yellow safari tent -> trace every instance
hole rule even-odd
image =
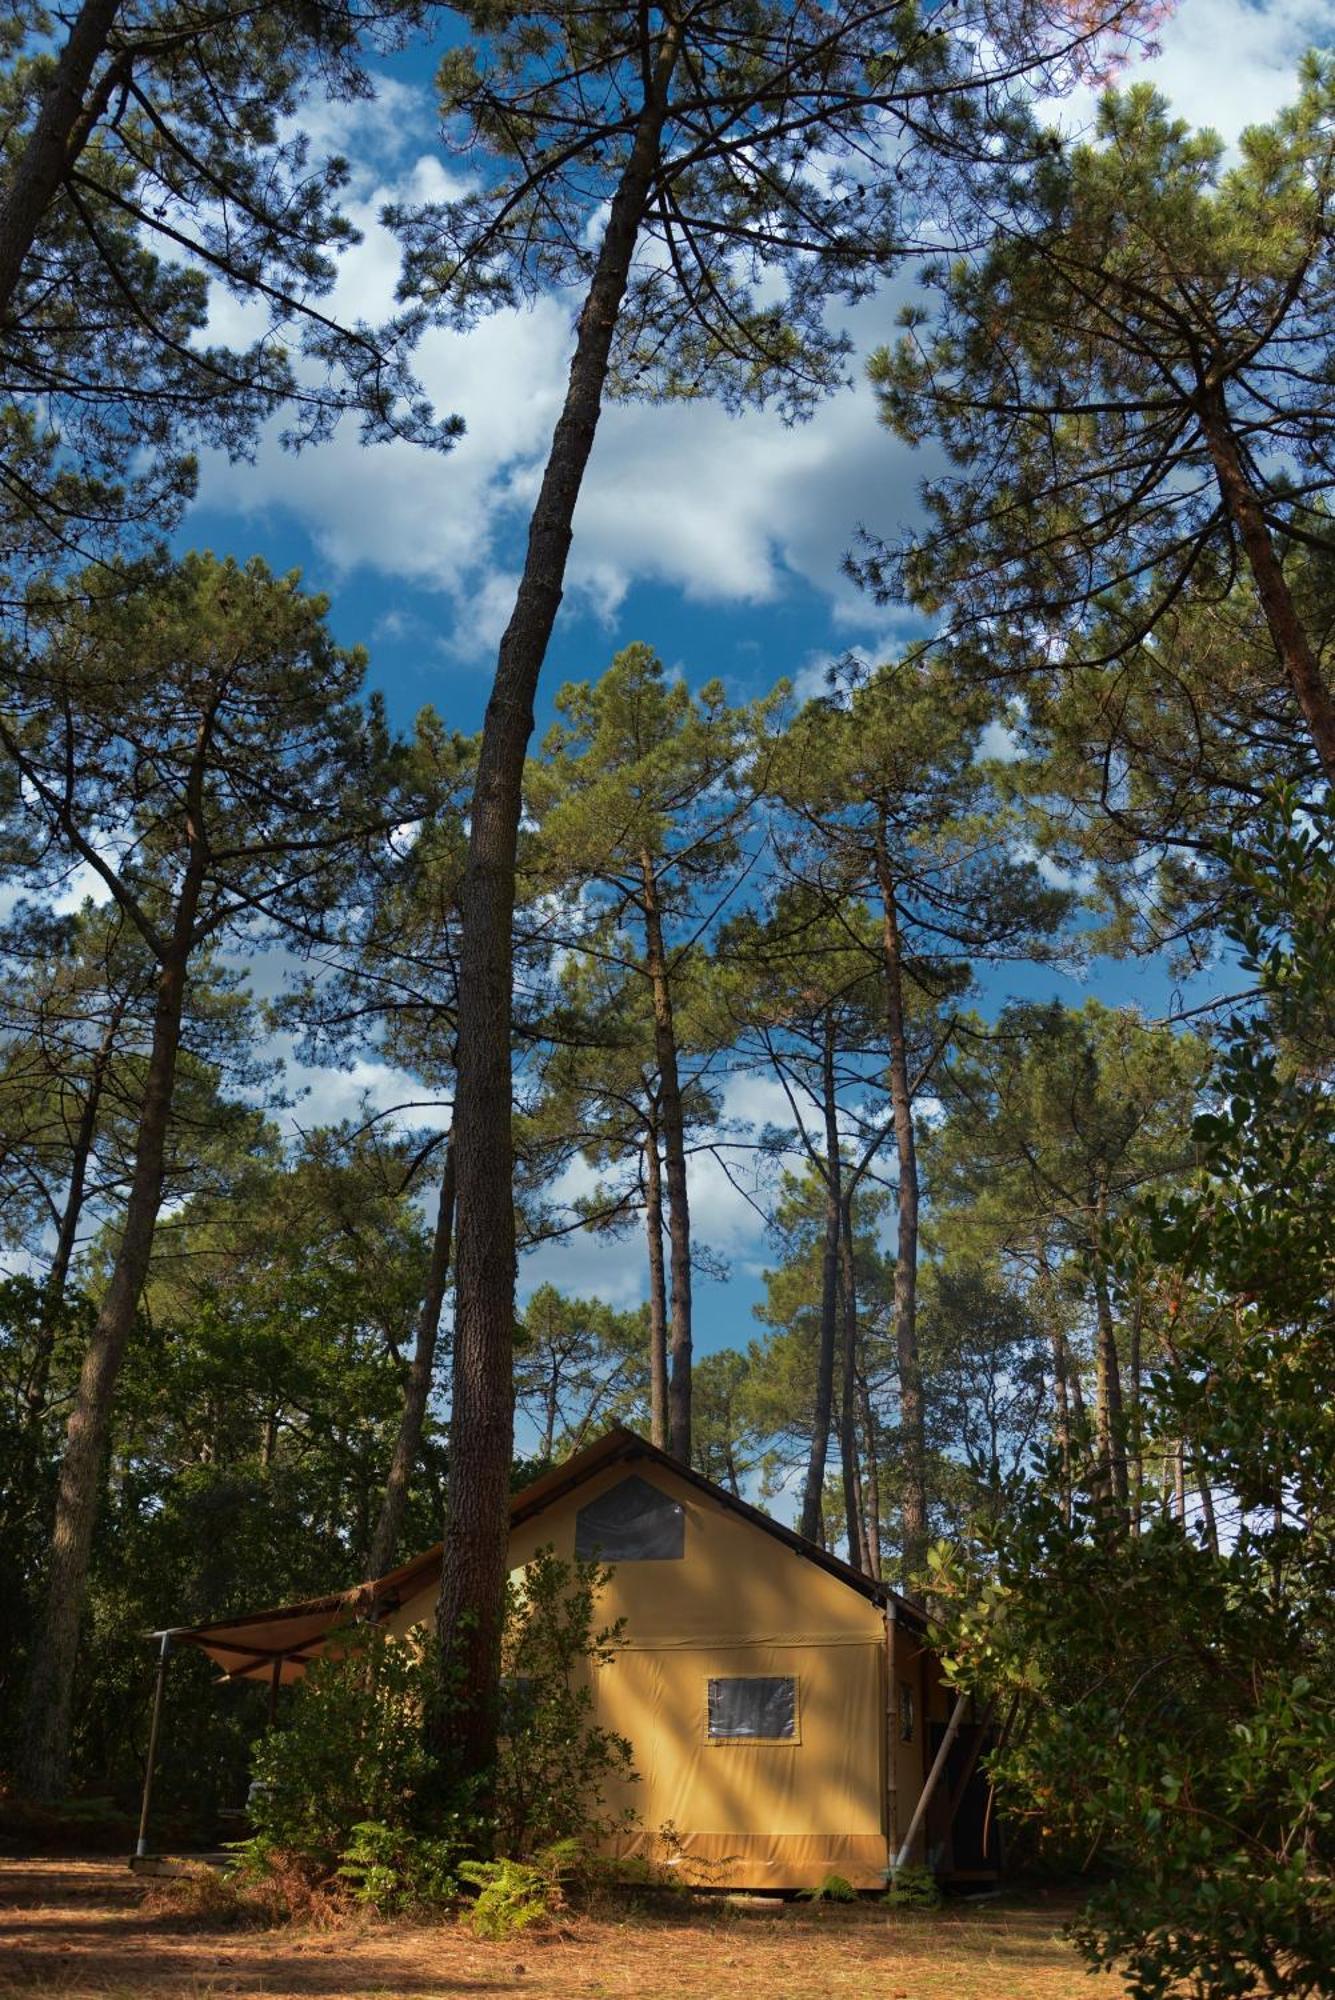
[[[618,1852],[656,1858],[700,1883],[781,1890],[815,1886],[833,1872],[864,1890],[882,1886],[893,1862],[928,1862],[944,1874],[975,1877],[995,1873],[996,1826],[976,1765],[984,1730],[946,1690],[919,1611],[891,1592],[624,1428],[615,1429],[523,1490],[512,1501],[511,1566],[518,1570],[545,1544],[564,1557],[596,1555],[613,1568],[602,1611],[625,1620],[625,1644],[593,1677],[598,1721],[631,1740],[638,1780],[612,1803],[634,1808],[635,1831],[618,1836]],[[262,1679],[274,1687],[298,1677],[348,1615],[368,1616],[399,1634],[433,1618],[440,1563],[440,1546],[350,1593],[171,1633],[170,1642],[200,1647],[232,1678]]]

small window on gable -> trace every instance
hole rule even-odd
[[[577,1559],[609,1562],[683,1559],[685,1515],[683,1505],[638,1476],[632,1474],[577,1511],[575,1549]]]
[[[747,1676],[728,1678],[711,1678],[708,1682],[708,1737],[715,1741],[797,1741],[797,1680],[789,1676]]]

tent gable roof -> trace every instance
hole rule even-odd
[[[338,1593],[189,1628],[173,1628],[172,1638],[204,1649],[229,1677],[267,1679],[277,1662],[290,1662],[295,1678],[321,1649],[324,1636],[358,1618],[385,1616],[421,1593],[438,1575],[444,1546],[440,1542],[383,1576]],[[622,1462],[641,1471],[657,1465],[702,1494],[716,1506],[732,1512],[874,1604],[895,1606],[897,1616],[916,1630],[924,1630],[923,1614],[878,1580],[869,1577],[688,1466],[627,1427],[617,1426],[512,1495],[510,1514],[512,1529],[531,1521],[604,1470]]]

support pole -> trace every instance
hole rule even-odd
[[[949,1834],[953,1829],[966,1792],[977,1768],[987,1731],[991,1724],[995,1711],[995,1700],[990,1703],[975,1730],[973,1743],[965,1759],[964,1766],[952,1791],[947,1810],[946,1828]],[[983,1856],[986,1857],[986,1840],[983,1844]]]
[[[271,1671],[268,1710],[268,1727],[272,1729],[276,1720],[278,1697],[285,1655],[278,1655],[273,1661]]]
[[[970,1696],[962,1692],[958,1697],[943,1738],[916,1805],[905,1837],[892,1866],[891,1880],[908,1862],[912,1847],[946,1767],[950,1751],[959,1732]]]
[[[157,1667],[136,1847],[136,1859],[143,1859],[148,1853],[147,1833],[157,1753],[166,1675],[171,1649],[171,1632],[163,1631],[160,1635],[160,1644]]]
[[[888,1598],[886,1608],[885,1648],[886,1668],[886,1811],[887,1873],[893,1872],[899,1839],[899,1810],[897,1772],[899,1731],[897,1653],[897,1608],[893,1598]]]

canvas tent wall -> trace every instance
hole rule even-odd
[[[932,1725],[945,1726],[946,1693],[918,1611],[887,1590],[628,1432],[617,1430],[514,1496],[510,1564],[517,1571],[544,1545],[566,1558],[596,1554],[614,1566],[602,1613],[625,1620],[626,1645],[593,1678],[598,1721],[631,1739],[639,1780],[611,1803],[634,1807],[638,1829],[618,1841],[621,1853],[651,1855],[700,1882],[785,1889],[813,1886],[834,1872],[861,1888],[880,1887],[922,1791],[932,1749]],[[177,1637],[208,1652],[231,1678],[297,1677],[350,1615],[370,1615],[399,1635],[432,1619],[439,1578],[439,1547],[357,1591],[181,1632]],[[926,1826],[911,1858],[926,1858]]]

